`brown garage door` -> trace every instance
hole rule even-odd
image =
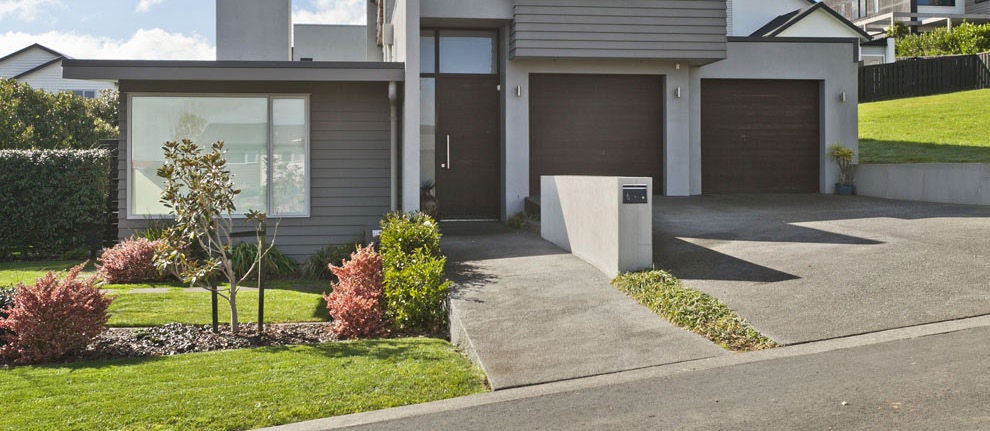
[[[769,80],[702,80],[701,89],[702,111],[701,128],[702,188],[704,193],[814,193],[819,191],[820,149],[819,81]]]
[[[532,195],[540,194],[540,175],[585,175],[654,177],[654,193],[661,194],[662,168],[663,81],[661,76],[619,75],[535,74],[530,76],[530,190]]]

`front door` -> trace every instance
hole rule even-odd
[[[438,214],[443,219],[499,219],[499,115],[498,78],[465,76],[439,77],[437,84],[438,127],[436,153]]]
[[[442,220],[498,220],[500,213],[500,104],[497,32],[478,30],[426,30],[422,36],[423,70],[421,77],[424,104],[423,125],[423,177],[425,185],[436,179],[432,195],[423,195],[428,199],[435,199],[437,215]],[[430,109],[435,116],[435,124],[431,118]]]

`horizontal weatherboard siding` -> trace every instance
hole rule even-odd
[[[616,58],[693,60],[698,63],[705,63],[726,58],[726,2],[721,0],[631,0],[604,2],[592,0],[516,0],[515,5],[513,27],[510,44],[510,55],[514,58]]]
[[[364,240],[368,232],[375,227],[390,205],[389,122],[389,108],[387,83],[359,83],[183,82],[148,82],[122,81],[121,86],[121,136],[128,137],[126,98],[128,93],[152,94],[156,93],[205,94],[213,93],[234,94],[310,94],[310,218],[282,218],[278,230],[277,247],[295,260],[302,261],[327,244],[340,244]],[[120,237],[125,238],[146,225],[146,220],[126,219],[127,181],[121,180],[118,189],[120,200]],[[127,144],[122,142],[119,161],[120,178],[127,177]],[[249,227],[245,222],[239,229]]]

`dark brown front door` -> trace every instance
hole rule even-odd
[[[442,76],[437,79],[436,93],[437,115],[436,171],[437,175],[436,188],[439,218],[447,220],[470,219],[499,219],[499,181],[500,177],[499,160],[499,105],[498,78],[483,76]]]
[[[817,193],[819,189],[821,155],[820,120],[820,85],[818,81],[790,80],[706,80],[701,83],[701,131],[702,187],[703,193]]]
[[[530,76],[530,193],[537,196],[540,192],[540,177],[544,175],[589,175],[650,177],[654,179],[654,193],[662,194],[663,91],[663,77],[654,75],[536,74]]]

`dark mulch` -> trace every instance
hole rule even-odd
[[[278,346],[325,343],[335,340],[328,323],[307,324],[281,324],[268,326],[263,333],[259,334],[256,326],[243,325],[237,334],[232,333],[229,326],[220,326],[220,333],[214,333],[209,325],[168,324],[157,327],[136,329],[124,328],[109,328],[88,346],[86,350],[70,361],[138,357],[163,356],[187,353],[269,346]]]

